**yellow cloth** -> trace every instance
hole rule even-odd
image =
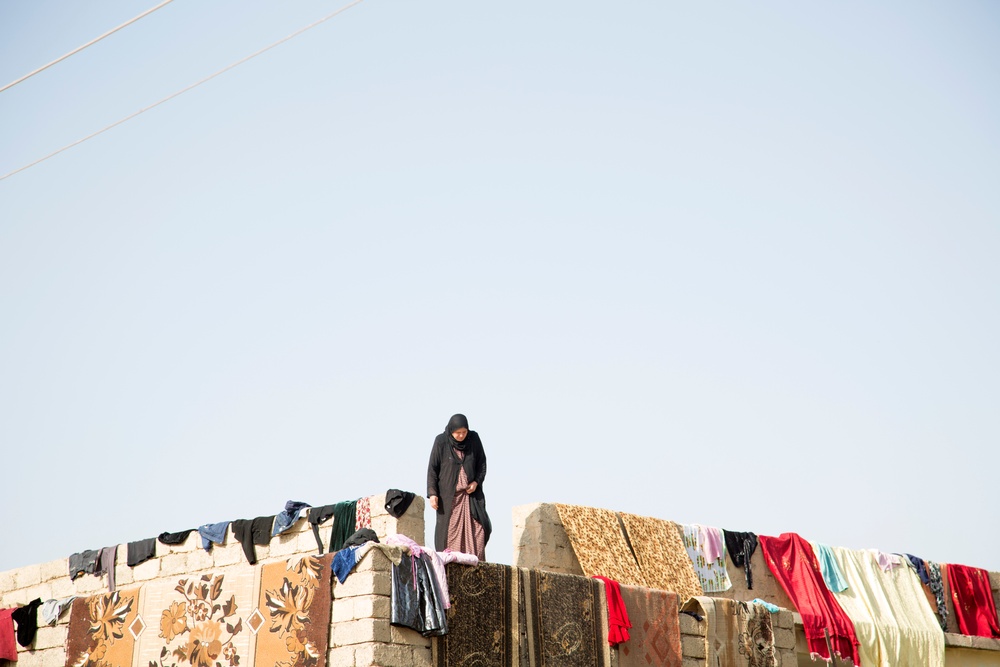
[[[681,539],[678,526],[670,521],[624,513],[619,514],[625,527],[628,539],[633,548],[642,575],[650,588],[672,591],[679,594],[681,603],[686,602],[689,598],[703,595],[703,591],[691,560]]]
[[[558,514],[583,572],[588,577],[599,575],[615,580],[624,585],[647,586],[623,534],[616,514],[609,510],[571,505],[556,504]]]
[[[924,593],[917,574],[908,566],[902,565],[887,572],[882,572],[873,551],[857,551],[839,547],[832,547],[833,554],[847,582],[848,589],[834,595],[854,624],[859,643],[860,667],[897,667],[905,665],[918,665],[922,667],[944,667],[944,636]]]

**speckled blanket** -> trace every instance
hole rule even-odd
[[[670,521],[624,513],[620,515],[639,567],[648,587],[676,592],[680,597],[681,604],[692,597],[703,595],[703,591],[691,560],[685,548],[677,525]]]
[[[647,584],[622,531],[617,515],[609,510],[581,506],[556,504],[557,511],[584,575],[591,577],[597,575],[603,576],[625,585],[647,586]]]
[[[255,566],[241,564],[198,575],[154,582],[136,588],[75,599],[72,607],[67,644],[67,667],[167,667],[171,666],[214,667],[218,664],[244,667],[269,666],[284,663],[312,667],[325,667],[331,607],[331,580],[330,557],[307,557]]]

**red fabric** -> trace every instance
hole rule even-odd
[[[605,585],[608,608],[609,631],[608,638],[610,646],[615,646],[629,639],[630,635],[628,629],[632,627],[626,608],[621,596],[620,587],[617,581],[600,576],[594,576],[593,578],[603,581]]]
[[[7,609],[0,609],[0,660],[18,661],[17,648],[15,642],[15,632],[13,620],[11,616],[17,608],[11,608]]]
[[[765,561],[773,574],[794,604],[802,618],[809,651],[827,660],[831,659],[823,630],[828,629],[833,650],[843,660],[851,659],[854,665],[860,665],[858,650],[859,643],[852,623],[824,582],[816,556],[810,544],[796,533],[786,533],[778,537],[758,536]]]
[[[1000,626],[987,571],[969,566],[948,564],[946,570],[956,617],[960,631],[966,635],[1000,638]]]

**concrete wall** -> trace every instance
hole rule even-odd
[[[583,575],[582,570],[559,518],[555,505],[550,503],[534,503],[513,508],[513,564],[520,567],[544,569],[569,574]],[[727,568],[733,587],[722,593],[707,593],[711,597],[749,601],[759,597],[787,610],[795,610],[794,606],[765,563],[759,547],[751,559],[754,583],[754,590],[747,590],[744,569],[736,567],[727,557]],[[1000,640],[959,635],[951,601],[949,596],[949,632],[945,634],[947,667],[971,665],[1000,665]],[[797,613],[781,612],[777,616],[788,613],[794,621],[798,664],[816,666],[809,657],[800,618]],[[995,603],[1000,609],[1000,573],[989,573]],[[787,643],[788,635],[783,635],[783,642]],[[785,664],[795,665],[794,660]],[[685,644],[686,661],[688,648]]]
[[[329,653],[329,664],[338,667],[430,667],[430,643],[416,632],[389,627],[390,563],[381,552],[372,551],[342,586],[334,580]],[[198,531],[193,531],[184,543],[173,547],[157,543],[157,556],[133,568],[126,566],[126,544],[119,545],[116,573],[117,588],[126,589],[181,575],[220,571],[247,563],[242,548],[229,529],[225,545],[215,545],[211,552],[203,551]],[[106,578],[85,574],[71,581],[68,571],[68,557],[0,573],[0,608],[20,606],[36,598],[46,599],[97,594],[107,590]],[[66,642],[70,613],[67,609],[55,626],[40,625],[33,645],[26,650],[19,646],[18,667],[62,667],[66,660]],[[402,518],[396,519],[384,511],[384,494],[370,497],[373,530],[381,537],[396,533],[403,534],[423,545],[424,536],[424,502],[421,496],[416,497]],[[264,563],[317,553],[317,547],[311,527],[303,516],[289,531],[271,539],[270,544],[256,547],[259,562]],[[324,542],[328,541],[333,519],[320,527]]]

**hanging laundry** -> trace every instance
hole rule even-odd
[[[930,581],[929,575],[924,560],[910,554],[904,554],[908,559],[917,573],[922,584],[929,585]]]
[[[249,564],[254,565],[257,561],[256,546],[268,545],[270,541],[272,528],[275,516],[260,516],[251,520],[243,519],[231,522],[234,538],[241,543],[245,555]]]
[[[284,532],[291,528],[299,518],[302,511],[311,506],[307,503],[297,501],[287,500],[283,511],[275,515],[272,533],[272,537]]]
[[[599,575],[611,578],[622,584],[645,586],[646,584],[620,526],[619,520],[615,513],[608,510],[581,506],[556,504],[557,512],[584,575],[588,577]]]
[[[397,519],[403,516],[410,505],[415,496],[413,492],[402,491],[398,489],[389,489],[386,493],[386,498],[384,506],[385,510],[392,516]]]
[[[964,635],[1000,638],[1000,627],[987,570],[961,565],[947,564],[947,573],[956,619],[960,630]]]
[[[371,518],[370,497],[359,498],[356,502],[355,523],[355,531],[364,528],[371,528]]]
[[[619,584],[614,580],[599,576],[592,577],[601,581],[605,586],[609,626],[608,641],[611,646],[616,646],[630,639],[629,630],[632,626],[628,612],[623,601]]]
[[[226,521],[215,523],[202,525],[197,529],[202,539],[202,545],[205,551],[211,551],[213,544],[223,544],[225,540],[226,535],[230,522]]]
[[[618,515],[624,528],[625,537],[633,552],[646,587],[679,593],[681,601],[685,601],[691,597],[703,595],[704,591],[681,537],[681,530],[676,523],[656,518],[640,516],[622,512]]]
[[[195,529],[186,530],[172,533],[166,532],[161,533],[158,537],[159,542],[166,545],[179,545],[185,542],[190,534]]]
[[[824,582],[814,550],[808,542],[795,533],[785,533],[778,537],[759,536],[760,545],[765,561],[772,573],[791,600],[802,618],[806,639],[810,652],[826,660],[831,660],[823,629],[829,630],[831,644],[835,653],[845,660],[852,660],[854,665],[859,665],[858,642],[853,625]]]
[[[34,640],[37,630],[37,611],[42,602],[40,598],[36,598],[27,604],[15,610],[12,614],[12,620],[17,624],[16,635],[17,643],[24,647],[30,646]]]
[[[355,530],[357,518],[356,514],[357,504],[357,500],[353,501],[345,501],[337,503],[333,506],[333,512],[334,524],[332,528],[329,546],[329,551],[334,552],[340,550],[345,542]]]
[[[69,558],[69,574],[72,580],[74,580],[83,574],[93,574],[98,566],[99,554],[99,550],[86,550],[82,552],[72,554]]]
[[[368,542],[379,542],[377,534],[369,528],[361,528],[351,535],[345,542],[343,547],[360,546]]]
[[[17,648],[15,640],[15,630],[12,615],[16,610],[16,608],[9,608],[5,609],[0,609],[0,660],[17,661]]]
[[[442,552],[437,552],[445,564],[452,563],[456,563],[466,565],[478,565],[480,561],[476,555],[472,554],[454,551],[447,549]]]
[[[408,555],[402,557],[401,563],[392,567],[391,588],[391,624],[413,629],[425,636],[439,636],[447,634],[448,626],[441,597],[426,554],[419,557]]]
[[[824,581],[829,589],[835,593],[843,592],[848,586],[834,556],[831,547],[824,544],[812,542],[811,545],[817,558]]]
[[[313,507],[309,509],[308,516],[308,520],[312,528],[318,547],[318,552],[321,556],[324,552],[324,546],[318,528],[320,524],[324,523],[334,515],[334,509],[336,505],[331,504],[318,507]]]
[[[883,552],[873,549],[872,552],[876,555],[876,559],[880,568],[885,572],[899,567],[903,564],[903,560],[901,556],[897,554]]]
[[[936,607],[936,613],[940,626],[944,632],[948,632],[948,627],[947,620],[949,615],[944,588],[942,572],[939,564],[931,561],[926,561],[929,583],[929,588],[935,597]]]
[[[387,545],[376,542],[367,542],[363,545],[346,547],[335,553],[331,563],[331,568],[340,583],[344,583],[357,564],[372,550],[380,550],[392,564],[400,564],[404,551],[401,547]]]
[[[149,538],[144,540],[127,543],[127,566],[133,567],[155,556],[157,538]]]
[[[438,667],[463,667],[467,665],[483,664],[483,647],[489,647],[488,664],[497,667],[520,667],[528,662],[521,660],[522,651],[527,658],[527,644],[521,640],[520,623],[522,603],[518,568],[492,563],[483,563],[474,568],[452,566],[447,568],[446,578],[453,606],[448,619],[449,633],[437,639]]]
[[[753,580],[751,564],[751,558],[758,545],[756,533],[723,530],[726,551],[728,551],[731,559],[736,566],[744,569],[746,582],[748,591],[753,589]]]
[[[628,610],[632,626],[629,640],[618,647],[618,667],[682,667],[682,655],[680,629],[678,616],[679,598],[678,593],[639,587],[621,586],[620,590],[623,603]]]
[[[729,590],[732,586],[725,563],[725,551],[720,529],[691,524],[683,526],[683,542],[701,584],[702,589],[706,592],[721,592]],[[714,559],[708,560],[706,555],[718,554]]]
[[[527,665],[565,665],[595,667],[609,667],[611,660],[611,649],[604,639],[605,629],[602,623],[599,604],[602,585],[596,580],[583,577],[536,570],[520,569],[520,586],[523,591],[522,610],[523,624],[527,634]],[[567,655],[567,645],[576,647],[572,655]],[[569,634],[567,628],[573,628]]]
[[[884,572],[878,562],[878,553],[872,550],[852,550],[833,546],[830,550],[847,584],[847,589],[833,595],[853,623],[859,643],[859,655],[862,665],[893,667],[897,665],[918,665],[922,667],[945,667],[944,637],[933,614],[915,571],[908,567],[896,567]]]
[[[98,551],[98,564],[94,572],[95,576],[107,575],[109,592],[113,592],[116,588],[115,569],[118,545],[114,545],[110,547],[104,547]]]
[[[771,613],[776,613],[782,610],[778,606],[766,601],[759,598],[754,598],[751,602],[755,604],[758,604],[764,607]]]
[[[736,667],[740,665],[751,665],[755,667],[775,667],[777,663],[770,612],[763,606],[746,602],[706,597],[695,597],[685,603],[682,609],[702,615],[707,625],[705,640],[706,664],[720,667]]]
[[[54,625],[58,620],[64,610],[69,607],[73,600],[75,600],[76,596],[71,596],[61,599],[51,599],[44,602],[41,607],[41,611],[43,619],[46,625]]]

